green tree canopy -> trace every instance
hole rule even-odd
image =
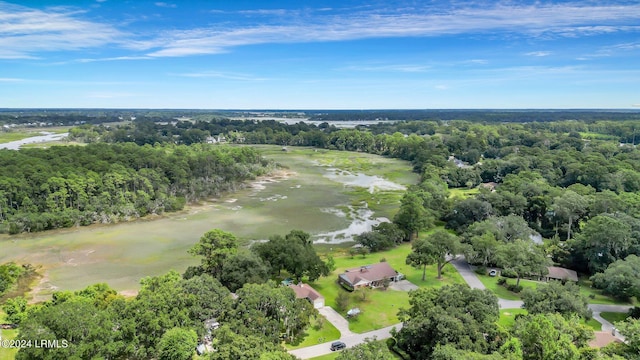
[[[217,278],[221,275],[225,260],[237,253],[238,245],[237,238],[231,233],[223,231],[219,229],[214,229],[204,234],[200,239],[189,251],[190,254],[201,257],[201,270]]]
[[[537,275],[545,275],[548,271],[547,266],[551,263],[545,255],[541,247],[528,240],[516,240],[516,241],[504,244],[499,247],[497,255],[497,263],[505,270],[513,271],[517,276],[516,286],[519,286],[520,278],[528,274]]]
[[[625,300],[635,296],[640,296],[640,257],[633,255],[629,255],[623,260],[618,260],[608,266],[608,268],[603,272],[595,274],[591,279],[595,287],[602,289],[604,293]]]
[[[576,315],[582,318],[590,319],[592,315],[591,311],[588,307],[588,298],[580,293],[580,287],[570,282],[563,284],[557,281],[552,281],[546,284],[541,284],[535,288],[527,288],[522,292],[523,306],[530,314],[559,313],[564,316],[570,317]]]
[[[500,334],[496,323],[499,316],[498,300],[491,292],[474,289],[461,285],[448,285],[441,288],[423,288],[409,293],[410,309],[401,309],[399,316],[404,323],[403,328],[397,333],[398,346],[416,360],[429,359],[436,346],[450,344],[458,349],[478,352],[486,354],[498,349],[500,345]]]
[[[406,263],[423,269],[422,280],[425,280],[426,266],[432,264],[437,264],[438,279],[442,279],[442,269],[447,264],[465,251],[466,247],[461,244],[458,237],[445,230],[438,229],[433,232],[423,239],[416,239],[412,247],[412,252],[407,256]]]
[[[197,335],[195,331],[181,328],[172,328],[165,332],[160,339],[158,346],[158,351],[159,355],[158,359],[163,360],[188,360],[192,359],[197,345]]]

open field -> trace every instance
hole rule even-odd
[[[137,221],[112,225],[97,225],[39,233],[0,237],[0,263],[10,261],[34,264],[44,276],[34,292],[38,295],[34,300],[44,299],[56,289],[76,290],[98,282],[106,282],[117,290],[136,291],[141,277],[162,274],[171,269],[182,271],[197,262],[186,252],[206,231],[217,228],[234,233],[245,246],[254,240],[266,239],[272,234],[285,234],[294,229],[301,229],[310,233],[317,239],[348,240],[349,235],[366,231],[368,226],[376,223],[376,218],[392,216],[394,205],[374,210],[368,208],[351,192],[358,191],[358,186],[345,184],[342,178],[332,179],[327,176],[328,168],[325,164],[341,164],[345,170],[355,174],[368,187],[373,180],[382,184],[394,178],[394,184],[406,186],[417,180],[417,175],[411,173],[411,166],[406,162],[361,153],[330,151],[315,151],[310,148],[290,148],[286,153],[276,146],[260,146],[267,157],[283,165],[283,169],[273,176],[256,180],[245,189],[189,208],[182,212],[147,218]],[[402,191],[376,191],[367,196],[400,197]],[[339,244],[325,244],[322,248],[345,247]]]

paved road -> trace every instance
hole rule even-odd
[[[363,342],[367,338],[387,339],[391,337],[390,330],[394,327],[399,330],[403,327],[401,323],[377,330],[361,334],[354,334],[348,328],[348,321],[329,307],[320,309],[321,314],[328,313],[327,319],[341,331],[341,336],[340,341],[344,342],[349,348]],[[450,262],[461,275],[465,281],[471,288],[483,290],[487,288],[482,283],[463,257],[457,259]],[[603,331],[611,331],[613,325],[609,322],[600,316],[600,312],[627,312],[632,306],[619,305],[589,304],[589,307],[593,312],[594,319],[601,323]],[[326,343],[290,351],[289,352],[301,359],[307,359],[331,353],[330,349],[331,341]],[[508,300],[499,298],[499,305],[501,309],[507,309],[522,308],[523,301],[516,300]],[[616,337],[624,341],[624,337],[616,332]],[[327,308],[330,310],[322,310]]]
[[[403,324],[397,324],[385,328],[361,334],[352,334],[348,336],[343,336],[339,339],[346,344],[348,348],[364,342],[366,338],[386,339],[391,337],[390,330],[395,327],[399,331]],[[307,359],[328,354],[332,352],[330,349],[331,342],[327,342],[321,344],[303,348],[290,351],[288,352],[301,359]]]

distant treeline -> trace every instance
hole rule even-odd
[[[268,164],[255,150],[250,148],[214,147],[203,144],[192,146],[139,146],[135,144],[107,144],[101,143],[84,146],[53,147],[49,149],[26,149],[17,151],[5,150],[0,151],[0,216],[5,232],[14,233],[45,230],[99,222],[106,223],[182,209],[184,204],[235,189],[244,181],[264,173]]]
[[[388,120],[403,121],[442,121],[463,120],[473,122],[495,123],[516,122],[526,123],[535,122],[553,122],[571,120],[586,122],[603,121],[640,120],[640,111],[628,110],[288,110],[187,110],[97,109],[0,109],[0,124],[45,124],[50,126],[88,124],[96,124],[134,120],[146,120],[156,122],[169,122],[187,118],[193,120],[206,120],[226,118],[303,118],[315,121],[384,121]]]
[[[533,110],[413,110],[364,110],[360,111],[344,110],[318,113],[310,117],[310,120],[319,121],[365,121],[388,120],[423,120],[440,121],[463,120],[473,122],[548,122],[570,120],[586,121],[609,120],[640,120],[640,111],[602,111],[580,110],[561,110],[557,111]]]

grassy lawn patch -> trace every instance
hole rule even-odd
[[[339,352],[334,352],[329,354],[317,357],[310,358],[313,360],[331,360],[335,359],[339,356]]]
[[[480,280],[485,286],[485,287],[491,291],[500,298],[508,300],[520,300],[521,298],[519,294],[510,291],[503,286],[496,283],[500,277],[491,277],[487,275],[477,275]],[[524,288],[535,288],[541,282],[531,281],[533,280],[520,279],[520,285]],[[512,284],[516,284],[516,279],[511,279],[507,278],[507,283]]]
[[[0,360],[11,360],[15,359],[15,356],[18,350],[19,349],[9,349],[0,347]],[[18,334],[17,330],[0,330],[0,335],[3,340],[8,340],[15,339]],[[6,323],[5,318],[6,314],[0,309],[0,323]]]
[[[311,321],[312,322],[301,339],[296,344],[286,344],[286,348],[290,350],[315,345],[326,342],[336,340],[340,338],[340,333],[338,329],[334,327],[331,323],[319,314],[317,319]]]
[[[389,290],[385,291],[377,289],[372,291],[366,300],[362,301],[358,298],[358,294],[354,293],[351,302],[351,307],[356,307],[360,308],[361,312],[357,317],[349,319],[349,326],[350,330],[357,333],[361,333],[389,326],[400,322],[397,316],[399,308],[409,308],[409,301],[408,293],[403,291]]]
[[[592,318],[593,319],[585,320],[581,320],[581,322],[589,327],[590,327],[595,331],[601,331],[602,327],[602,324],[596,320]]]
[[[623,321],[628,317],[628,313],[610,312],[603,312],[599,315],[606,320],[612,323],[612,324],[619,321]]]
[[[520,308],[514,309],[504,309],[500,310],[500,317],[497,323],[506,329],[510,329],[514,324],[516,315],[520,314],[525,315],[527,314],[527,310]]]
[[[629,302],[618,300],[614,298],[607,295],[602,294],[601,290],[591,287],[591,281],[582,279],[577,283],[580,287],[580,292],[588,298],[588,302],[594,304],[599,304],[622,305],[630,305],[631,303]]]
[[[454,198],[465,199],[471,196],[473,196],[480,192],[478,187],[470,189],[466,188],[450,188],[449,191],[449,196],[450,198]]]

